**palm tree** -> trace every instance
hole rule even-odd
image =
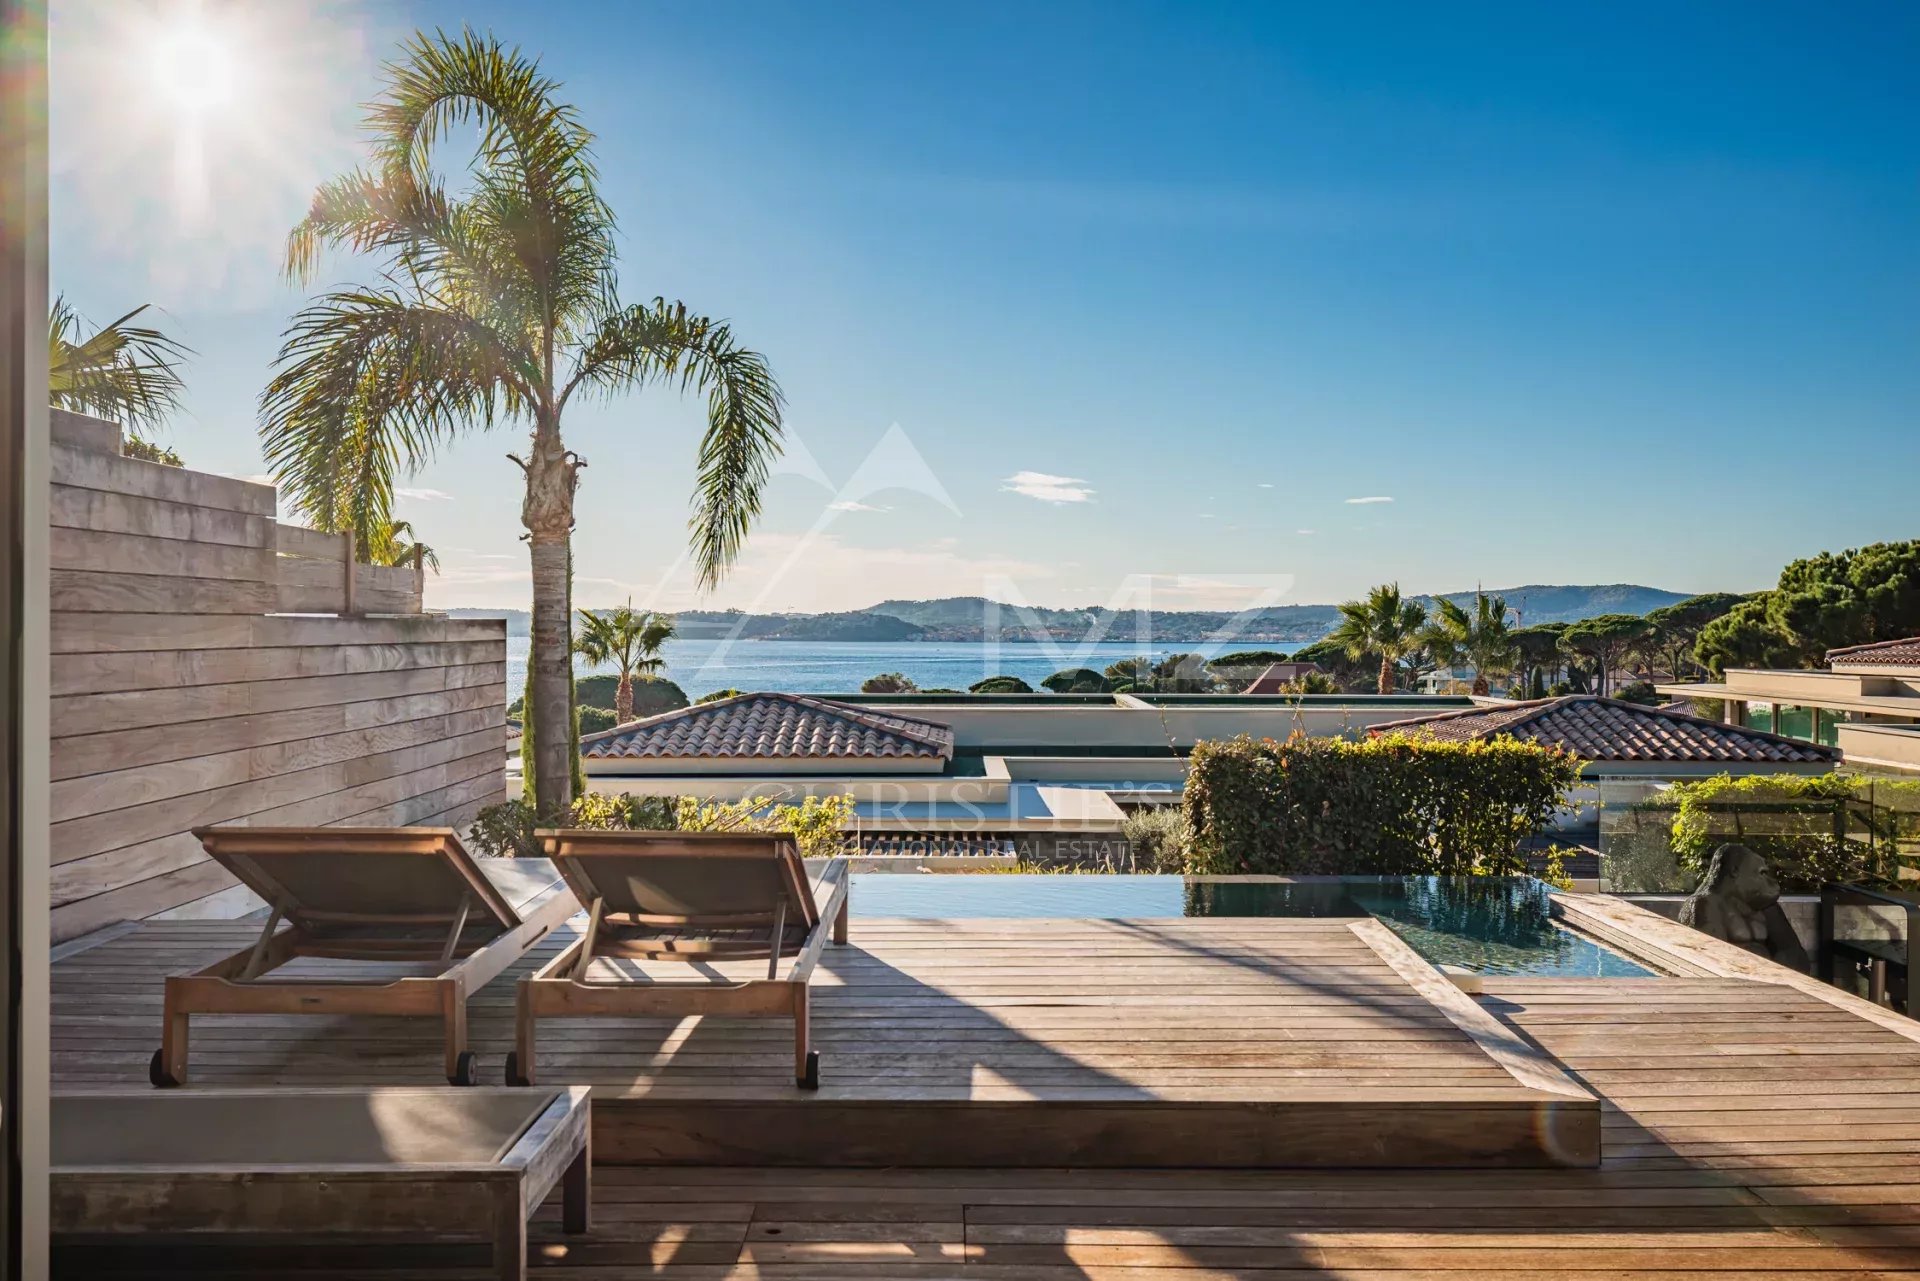
[[[436,551],[420,540],[409,521],[388,521],[372,530],[370,536],[355,543],[359,558],[365,563],[397,567],[411,565],[417,555],[424,564],[437,572],[440,566]]]
[[[624,724],[633,720],[633,678],[636,673],[655,674],[665,665],[658,651],[676,634],[673,617],[644,610],[634,611],[629,600],[627,605],[603,614],[580,610],[581,631],[573,649],[594,666],[612,664],[618,672],[615,700],[616,723]]]
[[[1339,606],[1344,621],[1326,639],[1338,645],[1356,662],[1370,654],[1379,655],[1378,693],[1384,695],[1394,693],[1397,663],[1422,647],[1426,610],[1417,600],[1403,600],[1398,583],[1375,586],[1364,601],[1348,601]]]
[[[181,361],[191,350],[158,329],[130,323],[149,307],[146,303],[86,337],[80,336],[81,320],[63,296],[55,299],[49,311],[49,403],[56,407],[111,419],[124,427],[137,455],[171,453],[150,445],[141,437],[179,408],[184,385],[179,372]]]
[[[386,267],[377,284],[325,292],[300,312],[288,327],[262,404],[264,452],[294,505],[310,513],[338,503],[343,477],[389,495],[396,466],[416,467],[460,432],[514,423],[529,429],[521,517],[531,549],[532,618],[528,708],[533,735],[534,800],[539,813],[561,813],[572,793],[570,539],[582,460],[562,438],[563,413],[575,397],[604,396],[653,384],[705,393],[708,423],[699,450],[690,536],[700,586],[713,587],[734,561],[754,518],[782,439],[781,394],[762,357],[737,343],[728,327],[664,299],[623,306],[616,291],[614,217],[598,191],[588,132],[533,61],[485,36],[416,35],[385,70],[386,85],[367,111],[373,151],[368,165],[323,185],[287,241],[288,276],[310,281],[326,248],[379,256]],[[452,194],[435,174],[439,143],[455,129],[478,135],[474,157],[443,167],[470,177],[470,191]]]
[[[1427,630],[1425,642],[1442,666],[1452,666],[1464,660],[1474,667],[1472,694],[1483,696],[1490,692],[1490,676],[1511,674],[1518,659],[1518,650],[1508,618],[1508,610],[1503,598],[1476,592],[1475,611],[1470,615],[1460,604],[1445,598],[1436,599],[1438,617]]]

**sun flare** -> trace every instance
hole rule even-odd
[[[52,15],[54,196],[64,225],[80,228],[176,303],[200,293],[226,298],[279,288],[278,265],[287,230],[304,212],[314,187],[350,157],[374,59],[369,52],[364,4],[357,0],[104,0],[54,6]]]
[[[216,110],[235,107],[240,99],[243,61],[233,30],[213,27],[203,11],[184,11],[158,32],[151,46],[150,76],[159,97],[182,115],[197,118]]]

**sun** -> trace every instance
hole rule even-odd
[[[184,117],[196,120],[217,111],[234,107],[242,97],[243,57],[234,31],[213,25],[203,10],[182,10],[153,33],[149,70],[152,86],[161,99]]]

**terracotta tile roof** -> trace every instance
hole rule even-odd
[[[1830,667],[1898,665],[1907,666],[1920,666],[1920,636],[1839,648],[1827,651],[1825,658]]]
[[[843,758],[950,758],[955,735],[945,724],[882,713],[866,707],[787,693],[752,693],[676,710],[581,737],[582,756],[590,758]]]
[[[1585,760],[1657,763],[1825,763],[1839,760],[1838,750],[1750,728],[1737,727],[1669,710],[1592,696],[1574,695],[1407,719],[1373,727],[1373,731],[1422,730],[1446,740],[1466,741],[1503,735],[1567,749]]]

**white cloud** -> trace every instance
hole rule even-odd
[[[1267,489],[1271,489],[1275,487],[1272,483],[1262,482],[1257,485],[1258,488]]]
[[[1308,536],[1316,534],[1317,530],[1309,528],[1302,528],[1295,531],[1299,535],[1304,535]]]
[[[1005,479],[1002,485],[1003,492],[1014,492],[1034,499],[1058,504],[1087,502],[1092,500],[1094,491],[1081,479],[1023,470]]]
[[[831,511],[842,512],[856,512],[875,513],[892,511],[891,507],[879,505],[873,505],[853,500],[844,500],[829,503],[826,508]]]
[[[1344,500],[1347,505],[1391,504],[1396,500],[1390,496],[1364,496],[1362,497],[1351,497]]]
[[[417,487],[395,487],[394,492],[396,497],[421,501],[452,501],[454,496],[447,492],[433,488]]]

